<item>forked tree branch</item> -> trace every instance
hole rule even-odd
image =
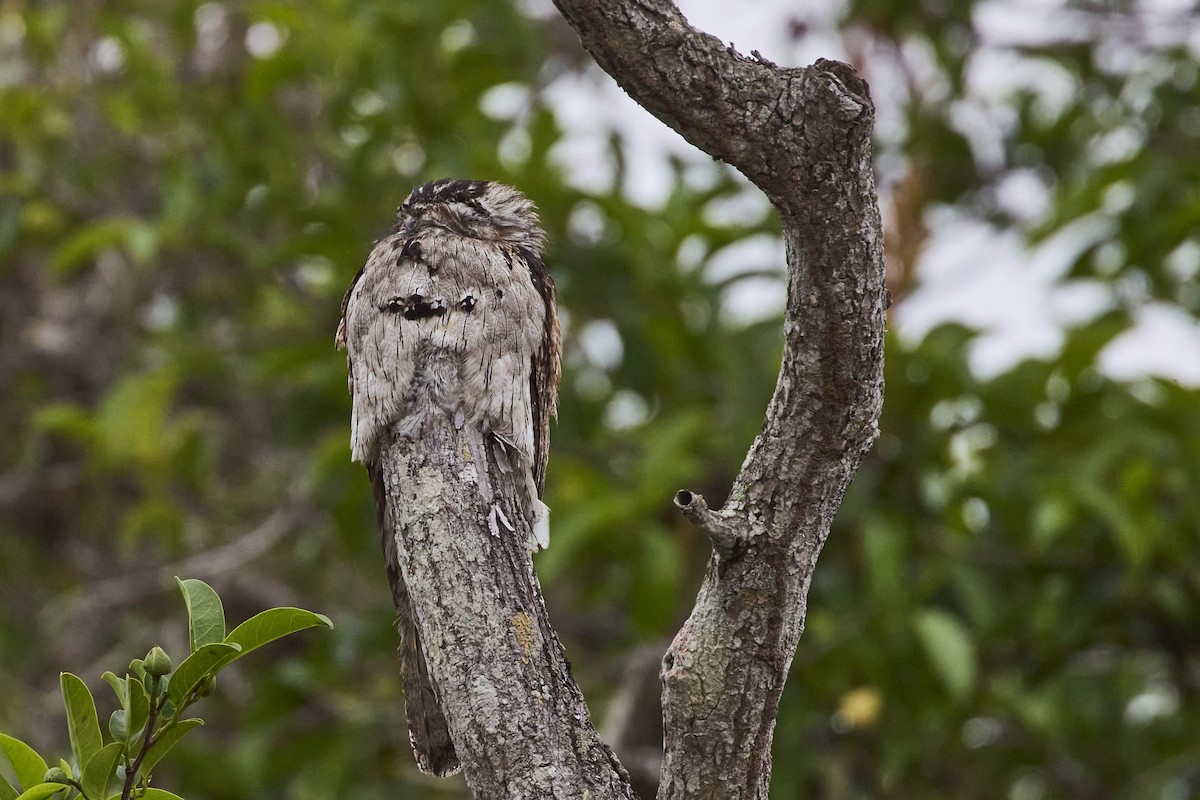
[[[767,798],[771,766],[771,745],[779,698],[805,621],[807,594],[814,566],[847,485],[876,434],[883,393],[882,372],[885,292],[881,230],[869,146],[874,112],[865,84],[848,65],[822,60],[806,68],[781,68],[758,57],[746,57],[692,27],[669,0],[554,0],[591,55],[637,102],[702,150],[733,165],[764,191],[781,216],[789,273],[784,352],[779,379],[762,427],[723,508],[714,513],[689,491],[677,494],[676,505],[713,541],[714,551],[693,612],[665,654],[662,666],[665,745],[659,800],[682,798]]]
[[[699,495],[681,490],[675,504],[712,542],[714,550],[693,611],[662,660],[665,750],[658,798],[767,798],[778,700],[803,627],[812,571],[846,487],[874,437],[882,399],[884,289],[881,232],[869,151],[873,109],[865,85],[849,66],[829,61],[790,70],[738,53],[692,28],[668,0],[555,0],[592,55],[632,97],[694,144],[739,169],[765,192],[781,215],[789,275],[783,363],[766,419],[723,508],[713,511]],[[469,785],[478,798],[633,797],[624,771],[595,732],[546,613],[525,545],[528,534],[511,476],[494,447],[441,414],[431,414],[416,443],[389,436],[381,455],[394,540],[432,679]]]

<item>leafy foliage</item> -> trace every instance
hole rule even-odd
[[[238,639],[225,638],[222,605],[217,593],[201,580],[176,580],[186,603],[192,636],[189,656],[175,669],[165,651],[155,645],[144,659],[134,659],[123,678],[107,671],[103,677],[115,693],[119,706],[109,719],[110,740],[107,744],[99,726],[96,703],[86,684],[74,674],[61,673],[61,685],[73,760],[50,770],[33,748],[17,739],[0,733],[0,747],[23,792],[0,777],[0,794],[9,799],[36,800],[57,796],[85,800],[168,800],[178,796],[149,785],[156,766],[189,731],[204,724],[199,718],[182,716],[193,704],[213,693],[218,672],[241,655],[288,634],[319,625],[333,627],[325,616],[294,608],[275,608],[264,612],[235,629]],[[219,629],[221,642],[205,642]]]
[[[218,668],[306,619],[277,608],[226,633],[224,618],[268,606],[318,605],[348,623],[246,678],[224,670],[208,730],[150,770],[188,797],[462,797],[463,785],[416,776],[404,730],[388,604],[366,477],[349,462],[344,364],[331,347],[341,293],[411,185],[442,175],[499,179],[519,186],[540,205],[564,317],[568,359],[547,484],[554,543],[537,561],[550,606],[594,711],[601,717],[643,648],[659,649],[687,614],[708,550],[669,504],[681,485],[719,502],[757,429],[778,368],[779,320],[738,318],[733,299],[755,281],[783,293],[778,264],[765,271],[746,246],[775,240],[775,223],[765,211],[730,219],[745,183],[702,159],[669,163],[670,197],[650,211],[622,195],[639,142],[613,134],[602,149],[614,188],[578,188],[582,171],[549,98],[561,79],[587,80],[585,60],[560,21],[503,3],[318,0],[309,3],[118,0],[96,5],[50,0],[0,7],[0,457],[0,725],[46,752],[134,747],[162,690],[136,670],[108,678],[121,706],[102,726],[71,679],[72,734],[46,702],[60,665],[96,663],[114,646],[188,651],[165,690],[168,703],[189,701]],[[1196,143],[1200,135],[1195,53],[1128,4],[1056,6],[1036,41],[988,39],[984,3],[849,3],[839,29],[881,108],[878,159],[898,310],[920,278],[922,245],[947,212],[1018,232],[1033,248],[1083,219],[1101,229],[1062,280],[1104,290],[1108,313],[1065,328],[1062,348],[986,380],[969,370],[973,332],[945,325],[921,340],[890,339],[882,436],[852,486],[814,579],[807,623],[777,724],[774,797],[1186,797],[1197,792],[1198,670],[1198,392],[1161,379],[1115,382],[1097,367],[1102,352],[1152,303],[1193,320],[1200,305]],[[201,575],[225,598],[189,581],[183,587],[193,619],[186,634],[162,627],[151,602],[173,573]],[[20,787],[51,769],[9,738],[0,741]],[[181,718],[162,738],[164,749],[193,727]],[[652,743],[655,708],[634,717]],[[54,767],[80,781],[88,763]]]

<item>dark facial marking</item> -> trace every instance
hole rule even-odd
[[[413,295],[408,298],[407,306],[404,311],[404,318],[410,320],[415,320],[433,317],[440,317],[446,314],[447,309],[444,303],[440,300],[427,301],[420,295]]]
[[[419,240],[411,239],[404,243],[401,253],[401,257],[416,262],[420,262],[423,258],[422,244]]]
[[[416,320],[444,316],[447,312],[447,308],[444,302],[439,299],[428,301],[422,296],[417,293],[406,298],[398,297],[390,298],[385,305],[381,306],[379,310],[394,314],[400,313],[408,320]]]
[[[473,310],[477,302],[473,296],[467,295],[460,303],[461,308],[466,312],[469,313]]]

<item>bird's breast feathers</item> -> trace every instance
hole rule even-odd
[[[353,400],[352,457],[365,462],[373,458],[385,429],[417,409],[412,404],[432,402],[470,424],[484,423],[528,459],[534,456],[530,376],[534,357],[542,350],[546,308],[519,249],[509,244],[470,238],[439,227],[427,227],[411,236],[395,233],[377,244],[346,300],[342,335],[347,349]]]

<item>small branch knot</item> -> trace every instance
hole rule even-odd
[[[713,548],[722,559],[732,556],[738,538],[734,529],[719,514],[709,509],[702,495],[684,489],[677,492],[674,498],[674,503],[688,520],[709,539]]]

